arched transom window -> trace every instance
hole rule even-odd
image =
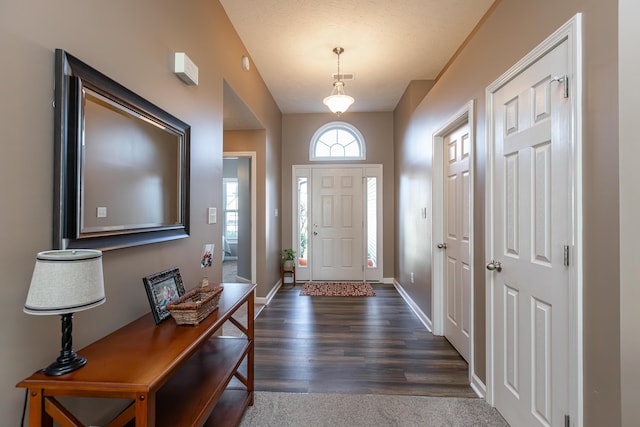
[[[364,138],[357,128],[345,122],[332,122],[326,124],[318,129],[314,134],[311,140],[310,149],[310,160],[364,160],[366,157]]]

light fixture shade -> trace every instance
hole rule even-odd
[[[337,81],[334,83],[334,87],[330,96],[324,98],[323,103],[334,113],[339,115],[340,114],[346,112],[349,107],[354,103],[354,98],[345,94],[344,91],[344,83],[341,81]]]
[[[82,249],[75,250],[58,250],[46,251],[38,253],[27,298],[24,307],[24,313],[39,315],[66,314],[85,310],[99,305],[105,302],[104,284],[102,262],[102,252],[98,250]]]

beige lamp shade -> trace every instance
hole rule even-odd
[[[36,262],[28,294],[24,308],[25,313],[37,315],[66,314],[85,310],[99,305],[105,302],[104,284],[102,262],[102,252],[98,250],[82,249],[74,250],[55,250],[41,252],[37,254]]]

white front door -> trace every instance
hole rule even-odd
[[[361,168],[338,168],[334,169],[320,168],[312,170],[312,213],[310,235],[312,248],[311,253],[312,259],[311,264],[313,280],[364,280],[364,270],[363,229],[364,225],[363,214],[363,174]]]
[[[468,122],[444,137],[444,234],[445,249],[444,284],[444,335],[466,361],[470,361],[471,309],[471,285],[470,262],[471,254],[470,241],[471,219],[471,202],[469,164],[471,144]]]
[[[570,180],[573,165],[571,161],[571,104],[564,91],[566,79],[558,79],[569,73],[568,41],[564,40],[547,53],[537,58],[508,78],[504,84],[492,93],[491,112],[490,162],[493,166],[486,180],[492,195],[487,202],[490,208],[488,224],[489,255],[492,259],[487,260],[487,283],[490,288],[492,304],[491,321],[494,404],[511,426],[565,426],[565,414],[569,414],[569,346],[570,340],[569,269],[565,264],[565,254],[572,242],[571,220],[573,196]]]

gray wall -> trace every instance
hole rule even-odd
[[[637,188],[640,181],[640,169],[637,164],[640,152],[637,135],[637,118],[640,114],[640,57],[637,52],[640,41],[640,31],[638,31],[637,18],[640,14],[640,3],[636,0],[619,0],[619,59],[620,79],[619,83],[620,111],[620,217],[620,256],[621,281],[620,285],[621,363],[622,426],[640,425],[640,408],[637,389],[640,382],[640,342],[638,331],[640,323],[640,311],[637,307],[640,296],[640,287],[637,282],[640,275],[640,265],[638,259],[640,252],[640,193]]]
[[[172,266],[180,267],[187,288],[195,286],[201,274],[199,259],[203,244],[222,241],[220,223],[207,225],[207,207],[221,207],[223,125],[223,80],[227,81],[264,126],[261,149],[264,162],[259,181],[266,182],[262,190],[262,203],[272,211],[280,202],[280,162],[281,114],[255,68],[248,72],[241,70],[241,57],[248,54],[217,0],[191,0],[187,6],[182,2],[155,0],[88,2],[81,0],[61,0],[54,2],[23,0],[0,2],[0,55],[10,59],[11,68],[4,71],[0,80],[0,127],[2,131],[2,154],[0,158],[0,198],[3,207],[0,224],[0,246],[3,296],[0,300],[0,425],[18,425],[25,391],[14,387],[18,381],[52,362],[60,353],[60,321],[58,316],[30,316],[22,312],[37,252],[52,248],[53,117],[54,49],[62,48],[187,123],[191,125],[191,236],[186,239],[111,251],[104,254],[104,271],[107,302],[102,306],[76,314],[73,333],[74,347],[78,349],[150,311],[141,278]],[[256,280],[266,289],[276,284],[279,279],[280,223],[264,216],[264,210],[258,221],[263,242]],[[199,67],[199,86],[187,86],[172,73],[172,53],[184,50]],[[221,280],[221,255],[217,250],[210,278]],[[85,421],[104,425],[88,417]]]
[[[246,279],[251,279],[251,184],[251,158],[244,157],[238,159],[238,179],[240,192],[239,193],[239,211],[241,212],[239,220],[239,231],[237,253],[238,258],[237,267],[237,275]]]
[[[425,312],[430,313],[432,291],[429,259],[430,225],[419,218],[419,205],[430,198],[425,193],[431,186],[431,150],[425,150],[439,126],[470,100],[476,100],[475,194],[474,228],[475,232],[474,323],[476,328],[474,340],[477,375],[485,381],[486,376],[484,251],[485,137],[485,88],[543,40],[578,12],[582,12],[584,19],[584,64],[585,88],[583,158],[584,226],[583,316],[584,350],[584,405],[586,426],[620,425],[620,277],[618,268],[620,253],[618,191],[618,63],[617,52],[618,20],[616,0],[501,0],[440,77],[413,114],[406,111],[395,117],[395,124],[408,123],[399,131],[403,138],[395,141],[397,178],[396,183],[398,227],[396,245],[398,263],[396,273],[398,280]],[[409,274],[415,271],[415,285],[410,285]],[[417,241],[413,238],[416,234],[423,236]]]

